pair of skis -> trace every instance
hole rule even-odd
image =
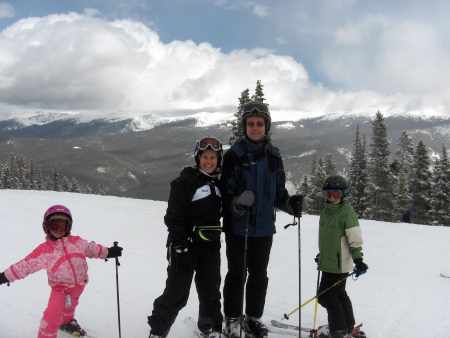
[[[303,327],[299,328],[299,326],[291,324],[276,320],[271,320],[269,328],[270,332],[278,333],[287,335],[298,336],[298,331],[301,330],[301,335],[306,337],[315,338],[319,336],[318,333],[321,332],[328,332],[328,326],[326,325],[319,326],[317,329],[307,328]],[[284,331],[280,331],[274,332],[274,329],[279,329]]]

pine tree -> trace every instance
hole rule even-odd
[[[375,119],[372,123],[372,131],[373,131],[371,147],[368,164],[369,182],[367,188],[368,197],[369,201],[367,210],[369,218],[377,220],[388,221],[392,220],[393,216],[393,195],[392,186],[393,180],[389,166],[389,157],[390,153],[385,122],[382,114],[378,111]]]
[[[450,226],[450,165],[445,145],[443,144],[441,158],[436,161],[435,168],[433,175],[432,203],[432,212],[433,224]]]
[[[312,202],[310,195],[311,195],[311,190],[309,180],[307,175],[306,174],[303,178],[303,181],[301,185],[299,190],[302,195],[304,196],[303,203],[303,210],[308,213],[310,213],[310,206]]]
[[[367,209],[367,198],[366,191],[368,178],[367,175],[367,164],[365,138],[362,142],[358,125],[356,130],[350,167],[349,182],[351,194],[350,197],[350,201],[355,211],[359,217],[365,216]]]
[[[333,176],[337,174],[336,166],[333,160],[332,154],[327,154],[325,160],[325,172],[327,176]]]
[[[411,188],[412,184],[412,176],[414,161],[414,146],[411,138],[406,131],[403,131],[398,142],[398,150],[395,154],[399,164],[399,170],[397,180],[395,195],[396,205],[395,210],[397,210],[396,218],[404,221],[409,209],[411,208],[412,202]]]
[[[319,160],[313,162],[314,167],[312,169],[311,185],[311,189],[310,198],[311,198],[310,211],[313,214],[319,214],[324,204],[323,190],[323,186],[327,176],[325,169],[325,164],[321,157]]]
[[[263,86],[261,82],[261,80],[257,80],[255,91],[255,93],[252,97],[253,102],[264,103],[265,99],[264,97]]]
[[[412,197],[413,211],[411,216],[412,222],[422,224],[430,224],[432,220],[430,216],[431,208],[431,195],[432,191],[431,182],[430,161],[427,149],[423,142],[419,141],[416,150],[414,161],[413,183],[412,190]]]
[[[242,125],[242,106],[247,103],[251,102],[251,100],[249,94],[249,89],[245,89],[241,94],[240,98],[239,99],[239,105],[237,110],[234,114],[234,120],[231,121],[232,129],[232,134],[229,140],[230,145],[234,144],[236,142],[241,139],[244,135],[244,131]]]

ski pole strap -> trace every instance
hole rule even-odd
[[[286,313],[283,315],[284,319],[289,319],[290,316],[299,310],[303,307],[310,303],[317,298],[321,296],[338,285],[346,280],[349,276],[353,276],[355,273],[356,272],[352,272],[345,277],[337,281],[332,285],[326,289],[322,291],[315,296],[309,299],[302,304],[297,307],[290,312],[286,314]]]
[[[299,224],[298,223],[296,219],[296,215],[295,217],[294,215],[293,222],[288,224],[284,226],[284,229],[286,229],[291,226],[295,226]]]

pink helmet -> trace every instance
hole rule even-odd
[[[72,225],[72,216],[70,210],[66,207],[62,205],[54,205],[50,207],[49,207],[45,213],[44,215],[43,222],[43,228],[45,233],[48,234],[47,223],[51,216],[56,215],[60,215],[64,217],[67,221],[68,225],[68,229],[67,232],[70,233]]]

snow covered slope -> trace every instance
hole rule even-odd
[[[153,299],[161,294],[165,281],[165,241],[166,231],[162,221],[167,203],[133,199],[64,193],[0,190],[1,239],[0,252],[0,271],[25,256],[44,239],[41,224],[43,211],[51,204],[62,203],[70,207],[74,215],[73,233],[109,246],[116,239],[125,249],[119,272],[122,320],[122,338],[148,337],[147,315],[151,312]],[[364,323],[364,329],[370,338],[448,338],[450,334],[450,281],[439,276],[440,272],[450,272],[450,228],[363,221],[361,223],[365,240],[365,258],[369,266],[368,274],[355,281],[348,280],[348,291],[353,301],[356,318]],[[45,273],[41,271],[8,287],[0,286],[0,338],[30,338],[35,336],[49,293]],[[265,315],[266,320],[277,319],[297,305],[297,228],[284,230],[282,226],[292,220],[288,215],[278,213],[278,232],[275,237],[270,265],[270,278]],[[98,338],[118,337],[115,286],[115,270],[113,261],[89,260],[90,282],[80,301],[77,314],[78,320]],[[313,258],[317,252],[317,216],[304,216],[302,220],[302,286],[303,300],[315,293],[316,272]],[[188,338],[192,336],[187,330],[182,318],[197,315],[197,295],[193,287],[188,305],[180,314],[169,336],[173,338]],[[304,325],[311,326],[313,305],[309,305],[302,312]],[[326,312],[319,309],[319,322],[326,323]],[[223,277],[226,270],[226,259],[222,265]],[[297,323],[295,315],[290,322]]]

